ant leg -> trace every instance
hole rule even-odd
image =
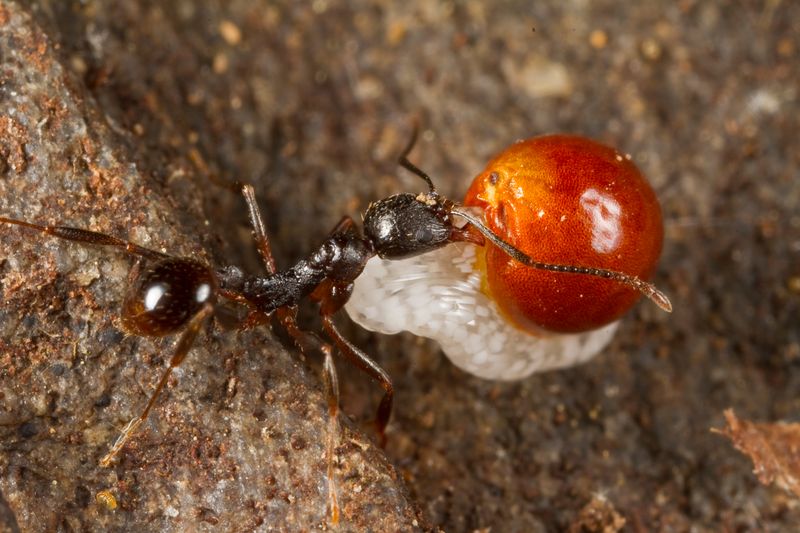
[[[332,347],[312,332],[307,332],[300,329],[296,322],[296,307],[281,307],[276,312],[279,320],[303,353],[316,349],[322,352],[324,356],[323,367],[325,390],[328,407],[328,428],[326,438],[326,444],[328,487],[328,505],[332,523],[337,524],[339,520],[340,510],[338,504],[334,467],[335,450],[338,443],[339,429],[338,421],[339,411],[339,389],[337,373],[332,355]]]
[[[193,149],[188,153],[196,167],[206,174],[215,185],[243,195],[248,208],[248,212],[257,248],[268,273],[273,275],[276,271],[276,264],[272,255],[263,219],[256,201],[253,185],[238,180],[228,181],[221,178],[215,173],[211,171],[199,151]]]
[[[268,273],[273,274],[277,271],[276,264],[271,249],[262,216],[255,197],[254,188],[249,184],[241,184],[240,189],[248,208],[248,212],[257,248]]]
[[[276,263],[272,254],[266,229],[260,209],[257,203],[253,186],[249,184],[241,184],[241,192],[245,199],[257,249],[266,268],[268,274],[272,274],[276,273],[277,269]],[[351,217],[345,215],[331,232],[331,234],[340,233],[351,231],[355,224]]]
[[[379,383],[385,391],[379,406],[375,421],[376,430],[378,434],[381,447],[385,447],[386,441],[385,430],[392,412],[394,389],[389,375],[365,353],[351,343],[336,329],[332,316],[343,307],[352,294],[353,284],[338,284],[329,280],[324,280],[311,295],[312,300],[320,302],[320,312],[323,323],[323,328],[343,355],[353,364]]]
[[[332,524],[338,524],[339,518],[339,508],[337,498],[334,468],[334,458],[339,435],[338,417],[339,413],[339,389],[337,373],[332,355],[332,349],[330,345],[322,342],[320,348],[324,355],[324,379],[326,395],[328,406],[328,428],[326,442],[328,489],[328,501]]]
[[[253,185],[239,180],[225,180],[215,172],[211,170],[198,150],[192,148],[189,152],[189,157],[200,172],[208,176],[212,183],[218,186],[243,195],[248,208],[248,212],[257,248],[265,265],[268,274],[274,274],[277,270],[270,246],[262,216],[256,201]],[[274,118],[271,128],[272,143],[270,162],[270,168],[267,173],[271,172],[274,161],[279,159],[279,147],[281,143],[282,131],[280,119]]]
[[[341,233],[345,233],[353,231],[355,227],[355,223],[353,219],[349,216],[345,215],[340,220],[334,228],[330,233],[330,235]]]
[[[210,304],[206,304],[191,320],[177,342],[176,348],[167,368],[164,372],[142,413],[127,424],[109,451],[100,461],[100,465],[104,467],[108,466],[130,437],[147,417],[165,385],[174,368],[181,364],[192,345],[204,321],[212,312],[214,307]]]
[[[109,235],[84,229],[62,226],[40,225],[20,220],[0,216],[0,223],[6,223],[30,228],[55,237],[80,243],[93,245],[110,246],[119,248],[129,254],[138,256],[153,260],[165,259],[170,256],[161,253]]]
[[[376,417],[375,423],[381,446],[385,448],[386,442],[385,430],[392,412],[394,389],[389,375],[366,354],[343,337],[334,325],[331,314],[322,314],[323,328],[343,355],[352,363],[379,383],[384,388],[384,395],[380,403]]]

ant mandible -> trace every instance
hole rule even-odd
[[[376,256],[390,260],[404,259],[430,252],[459,241],[482,245],[489,241],[518,263],[535,269],[605,278],[628,286],[643,294],[668,312],[671,308],[668,298],[651,284],[636,277],[612,270],[538,262],[499,236],[473,213],[441,195],[428,175],[408,160],[408,156],[416,141],[416,129],[398,164],[427,182],[428,191],[418,194],[402,193],[371,203],[363,216],[363,232],[359,231],[353,219],[345,215],[316,251],[286,270],[278,271],[252,185],[235,183],[245,199],[256,246],[267,272],[264,276],[246,274],[240,267],[228,266],[215,269],[193,259],[174,257],[107,234],[59,225],[43,225],[0,216],[0,222],[26,227],[55,237],[88,245],[111,246],[146,263],[128,288],[122,307],[121,320],[124,331],[140,336],[159,337],[181,333],[169,362],[142,412],[127,424],[100,464],[107,467],[136,430],[147,418],[172,372],[185,358],[200,331],[212,315],[220,298],[246,306],[247,316],[236,328],[243,330],[267,323],[274,313],[301,350],[318,349],[324,354],[324,377],[330,422],[327,446],[328,460],[329,505],[333,522],[338,521],[338,508],[333,480],[333,457],[338,411],[338,387],[331,346],[315,334],[301,330],[295,321],[296,307],[305,297],[319,303],[324,333],[348,360],[380,384],[384,392],[378,408],[375,423],[381,443],[385,442],[385,430],[392,411],[394,389],[388,374],[365,353],[346,339],[335,326],[332,318],[347,302],[368,260]]]

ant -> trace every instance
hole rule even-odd
[[[391,260],[403,259],[430,252],[458,241],[484,246],[488,240],[519,263],[536,269],[606,278],[638,290],[666,311],[671,309],[668,298],[651,284],[636,277],[610,270],[538,262],[507,242],[489,228],[474,214],[441,195],[428,175],[408,160],[408,156],[416,141],[417,131],[415,127],[411,140],[398,159],[400,165],[426,182],[429,191],[418,194],[401,193],[371,203],[363,215],[363,231],[359,231],[353,218],[345,215],[316,250],[286,270],[277,270],[253,187],[239,182],[233,185],[244,197],[257,249],[266,270],[266,275],[249,275],[237,266],[212,267],[192,259],[171,256],[113,236],[84,229],[57,225],[43,225],[0,216],[0,223],[22,226],[55,237],[83,244],[114,247],[144,263],[128,288],[122,305],[121,324],[125,332],[146,337],[160,337],[180,333],[171,358],[142,412],[127,424],[99,464],[108,466],[141,424],[146,420],[174,369],[182,363],[199,333],[211,318],[220,299],[244,305],[248,313],[235,329],[244,330],[267,323],[274,314],[302,351],[317,349],[324,354],[323,372],[330,420],[327,446],[328,460],[329,508],[333,522],[338,522],[339,511],[333,479],[333,461],[339,404],[338,382],[332,355],[333,347],[314,333],[301,330],[296,323],[297,304],[307,298],[319,304],[323,331],[345,358],[380,384],[384,392],[378,408],[375,423],[381,444],[385,444],[385,432],[392,410],[394,389],[389,375],[365,353],[346,339],[335,326],[332,318],[347,302],[368,260],[376,256]]]

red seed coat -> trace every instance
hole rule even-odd
[[[615,150],[585,138],[565,135],[550,135],[517,142],[493,159],[482,173],[476,177],[466,195],[465,205],[482,207],[488,227],[535,260],[550,263],[609,269],[648,279],[654,271],[662,247],[663,231],[660,207],[651,187],[633,163]],[[485,269],[485,290],[498,304],[503,312],[519,326],[532,331],[539,329],[560,332],[574,332],[594,329],[618,319],[639,298],[639,293],[615,282],[590,276],[548,272],[525,267],[491,244],[487,244],[485,256],[480,262]]]

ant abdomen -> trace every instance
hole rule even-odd
[[[142,336],[160,337],[174,333],[181,329],[208,303],[213,303],[216,295],[216,282],[210,268],[193,260],[180,258],[164,258],[144,267],[130,287],[123,303],[121,318],[123,328],[130,333]]]

